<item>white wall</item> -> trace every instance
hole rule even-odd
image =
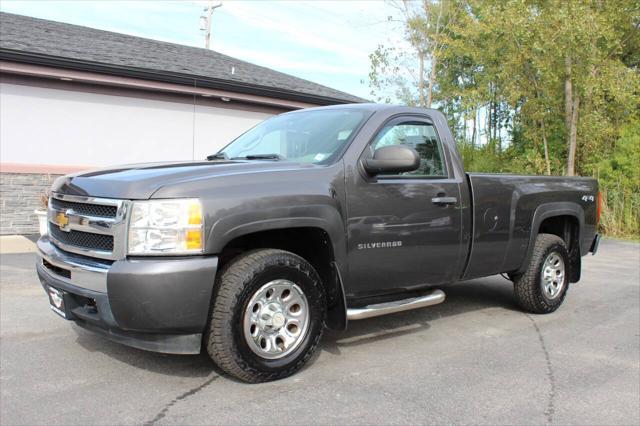
[[[269,114],[202,106],[183,103],[109,95],[0,83],[0,162],[7,163],[69,165],[104,165],[167,160],[182,160],[201,159],[223,146],[232,139],[266,118]]]

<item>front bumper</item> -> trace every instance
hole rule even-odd
[[[64,291],[68,317],[79,325],[105,335],[112,340],[142,349],[159,352],[188,354],[200,352],[202,335],[206,326],[218,260],[215,256],[194,256],[175,258],[132,258],[114,261],[104,261],[68,253],[59,249],[45,235],[37,243],[37,273],[46,292],[49,286]]]

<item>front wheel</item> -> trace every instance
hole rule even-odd
[[[326,308],[324,290],[318,274],[311,265],[302,258],[292,253],[280,250],[264,249],[246,253],[231,261],[221,273],[216,283],[211,317],[205,344],[209,355],[218,366],[227,373],[245,382],[262,382],[280,379],[295,373],[308,361],[320,340],[324,325]]]
[[[569,286],[570,266],[568,253],[565,242],[556,235],[548,234],[539,234],[536,239],[534,248],[526,271],[521,275],[513,276],[515,298],[519,305],[525,310],[532,313],[541,314],[550,313],[556,310],[563,302]]]

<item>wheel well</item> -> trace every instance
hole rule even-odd
[[[577,217],[566,215],[548,217],[541,223],[539,228],[538,233],[544,233],[556,235],[564,240],[568,250],[571,266],[570,282],[575,282],[579,281],[581,268],[580,241],[580,227]]]
[[[341,284],[334,263],[334,254],[331,240],[327,232],[320,228],[310,227],[291,228],[263,231],[245,235],[235,238],[226,245],[219,256],[219,269],[237,256],[249,250],[264,248],[281,249],[297,254],[311,264],[318,273],[324,286],[327,297],[328,310],[343,303]]]

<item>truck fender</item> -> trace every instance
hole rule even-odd
[[[516,272],[517,274],[524,273],[526,269],[535,244],[536,238],[539,232],[540,226],[545,219],[558,216],[571,216],[577,219],[579,226],[579,235],[583,235],[584,221],[584,210],[579,204],[572,202],[555,202],[543,204],[537,207],[534,213],[529,238],[526,254],[522,262],[520,267]],[[578,238],[578,244],[580,244],[580,238]]]
[[[340,264],[346,264],[346,247],[343,220],[338,210],[328,205],[315,205],[313,206],[287,207],[264,211],[258,213],[254,212],[250,213],[253,220],[247,220],[247,215],[233,215],[225,217],[219,220],[211,227],[206,245],[206,251],[210,253],[220,253],[229,242],[236,238],[257,232],[304,227],[318,228],[326,232],[331,241],[335,260]],[[310,215],[312,209],[314,216]]]
[[[332,275],[331,282],[327,283],[327,291],[333,295],[331,305],[328,310],[326,324],[328,328],[335,330],[344,330],[347,325],[345,288],[340,265],[347,265],[345,235],[342,226],[343,222],[339,212],[329,206],[315,206],[318,217],[301,216],[277,217],[271,217],[245,222],[238,217],[230,216],[215,223],[211,230],[207,243],[207,250],[212,253],[220,253],[227,244],[238,237],[265,231],[273,231],[297,228],[316,228],[325,232],[329,239],[333,253],[333,259],[330,264]],[[289,214],[293,212],[294,208],[289,210]]]

